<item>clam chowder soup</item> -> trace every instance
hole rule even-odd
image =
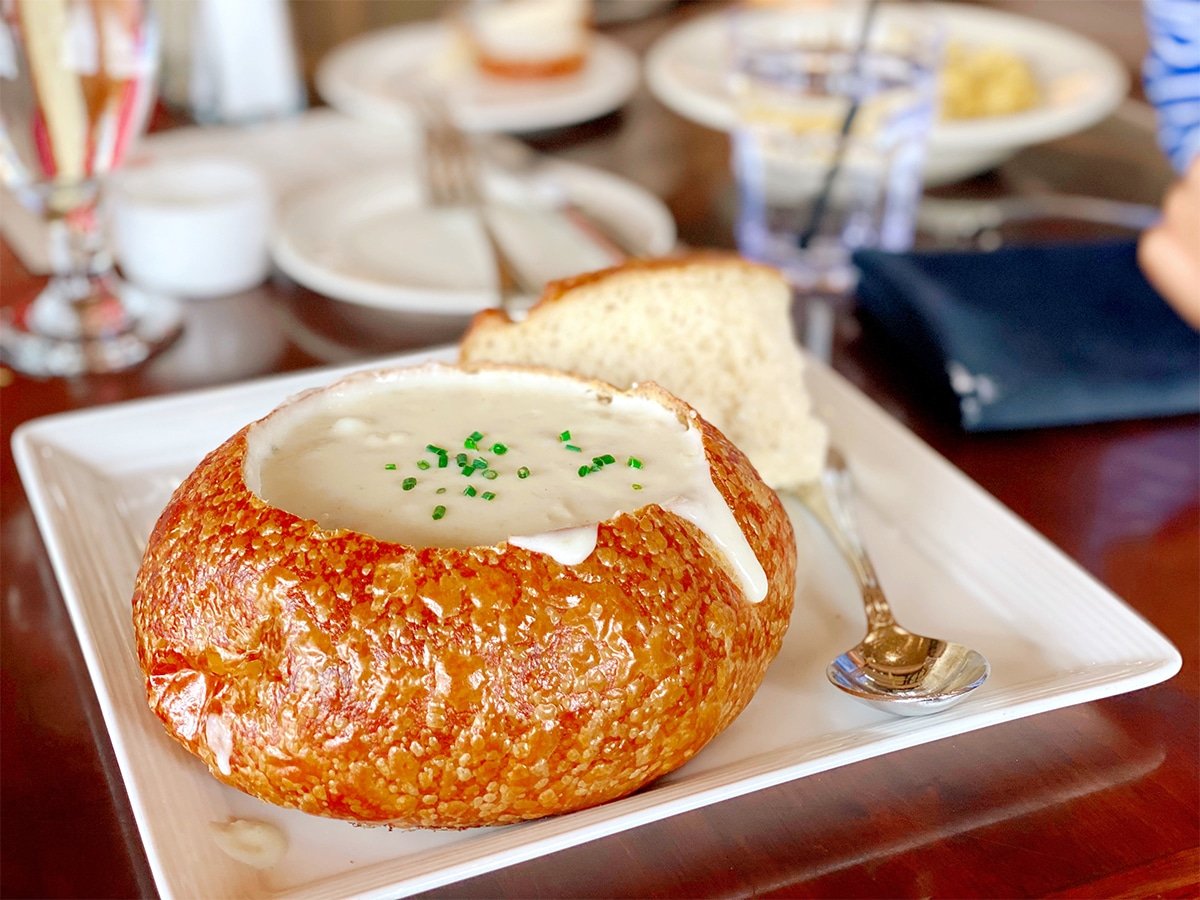
[[[250,429],[244,474],[248,487],[264,501],[330,529],[352,529],[382,540],[420,547],[494,546],[505,542],[551,556],[565,565],[580,563],[595,549],[598,522],[655,503],[696,524],[720,550],[752,603],[766,596],[766,577],[733,514],[712,481],[699,427],[651,398],[565,377],[505,370],[463,371],[443,366],[358,375],[330,389],[296,399]]]

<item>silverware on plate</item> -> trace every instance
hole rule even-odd
[[[511,316],[521,313],[540,292],[541,285],[530,282],[509,258],[494,230],[486,211],[478,158],[468,136],[455,124],[443,98],[436,91],[415,89],[410,94],[413,109],[420,121],[424,135],[424,174],[431,204],[435,206],[465,207],[474,211],[488,243],[497,278],[498,306]]]
[[[800,500],[829,535],[852,569],[862,595],[868,626],[867,635],[859,644],[837,657],[827,666],[827,677],[837,687],[860,700],[896,715],[915,716],[937,712],[960,700],[984,683],[991,671],[987,660],[979,653],[962,645],[909,632],[896,623],[881,585],[861,539],[851,508],[853,483],[845,459],[837,447],[830,447],[822,475],[796,492]]]

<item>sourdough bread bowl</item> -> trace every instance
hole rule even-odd
[[[355,822],[444,829],[513,822],[590,806],[625,795],[683,764],[733,720],[750,700],[781,644],[791,613],[796,561],[792,527],[778,499],[736,447],[687,405],[652,384],[628,391],[554,372],[514,367],[434,365],[363,373],[293,399],[212,451],[174,493],[151,535],[132,595],[136,645],[150,706],[172,737],[201,759],[218,779],[268,802]]]
[[[460,361],[548,366],[624,387],[651,380],[687,402],[748,455],[765,481],[778,491],[796,488],[815,478],[823,466],[828,438],[824,424],[814,415],[804,381],[805,362],[793,334],[791,289],[778,271],[725,252],[701,252],[670,258],[633,261],[611,268],[551,283],[523,320],[515,322],[498,309],[478,313],[460,343]]]

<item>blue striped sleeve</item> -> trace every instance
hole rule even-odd
[[[1147,96],[1158,112],[1159,125],[1158,136],[1160,145],[1176,169],[1182,172],[1200,151],[1200,0],[1145,0],[1144,7],[1150,49],[1143,66],[1143,80]]]

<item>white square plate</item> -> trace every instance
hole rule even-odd
[[[796,609],[785,645],[752,703],[733,725],[687,765],[634,796],[565,816],[512,826],[444,833],[361,828],[267,805],[216,782],[201,763],[170,740],[144,701],[142,678],[133,655],[130,596],[144,541],[172,489],[212,447],[295,392],[331,381],[344,370],[317,370],[209,391],[141,401],[49,417],[22,425],[14,438],[14,452],[89,667],[157,884],[163,896],[388,897],[441,885],[799,777],[1004,721],[1151,685],[1171,677],[1181,666],[1180,654],[1158,632],[1048,542],[825,366],[809,367],[809,391],[860,481],[862,528],[901,621],[915,630],[966,643],[987,655],[993,677],[974,697],[930,718],[892,718],[840,694],[824,680],[825,662],[861,638],[864,617],[851,577],[826,539],[793,503],[800,555]],[[209,824],[235,817],[271,822],[287,834],[289,851],[273,869],[258,871],[225,856],[212,839]],[[448,349],[397,358],[395,364],[453,357]]]

